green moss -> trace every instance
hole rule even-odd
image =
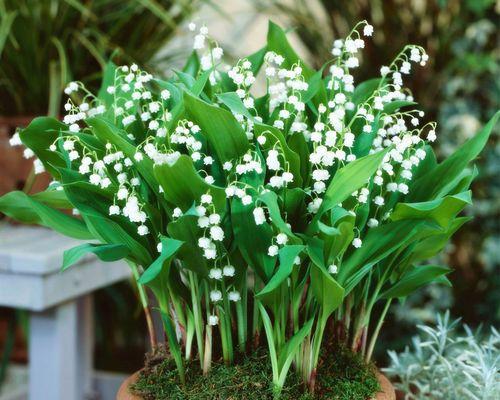
[[[187,365],[186,378],[186,385],[181,387],[173,361],[164,358],[155,365],[149,366],[140,376],[139,380],[131,389],[146,400],[212,400],[245,399],[260,400],[273,399],[272,386],[272,374],[269,362],[266,355],[259,353],[241,359],[234,366],[228,367],[219,363],[214,364],[208,376],[203,376],[198,363],[192,362]],[[318,371],[316,396],[313,396],[306,392],[299,376],[291,372],[288,378],[280,398],[284,400],[304,400],[323,399],[346,400],[365,400],[370,398],[378,391],[379,387],[373,366],[366,365],[360,357],[343,348],[337,348],[322,358]]]

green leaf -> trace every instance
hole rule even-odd
[[[300,162],[300,175],[302,178],[303,186],[307,186],[310,181],[310,171],[309,150],[308,145],[303,134],[301,132],[297,132],[288,136],[288,145],[292,151],[293,151],[299,156]]]
[[[176,254],[183,244],[183,242],[178,240],[166,237],[162,237],[161,241],[162,245],[162,249],[161,253],[149,267],[143,273],[138,281],[141,284],[148,284],[155,279],[156,279],[162,270],[166,261],[169,260]]]
[[[431,219],[435,221],[444,228],[448,227],[452,219],[467,205],[472,203],[470,190],[458,194],[430,201],[417,203],[398,203],[395,208],[390,217],[394,221],[405,219]]]
[[[249,148],[249,143],[245,133],[240,125],[229,111],[223,109],[207,103],[193,96],[187,92],[184,92],[184,102],[187,113],[193,121],[199,125],[201,129],[201,133],[205,136],[217,155],[221,163],[243,156]]]
[[[196,80],[190,88],[190,92],[197,96],[201,94],[205,88],[206,85],[209,79],[209,77],[212,72],[212,70],[207,70],[202,73]]]
[[[82,214],[82,216],[94,238],[98,238],[101,242],[109,244],[121,244],[127,247],[130,251],[130,258],[133,258],[139,265],[149,265],[151,262],[151,258],[150,254],[143,244],[141,243],[128,233],[121,225],[106,217],[102,216],[86,214]]]
[[[152,191],[158,195],[159,195],[159,190],[157,182],[153,172],[153,161],[147,157],[144,157],[141,161],[137,161],[133,158],[138,149],[134,144],[130,143],[126,135],[126,132],[118,128],[105,119],[98,117],[93,117],[86,120],[87,124],[92,128],[92,132],[97,136],[102,143],[110,143],[114,145],[132,160],[137,170],[148,184]]]
[[[269,224],[265,223],[260,225],[256,225],[253,215],[253,207],[243,205],[240,199],[233,198],[231,201],[231,218],[235,240],[238,247],[244,259],[260,277],[266,283],[274,271],[275,261],[275,257],[267,256],[268,249],[272,242],[273,232]]]
[[[251,62],[251,67],[250,69],[254,75],[255,76],[256,76],[264,63],[264,58],[268,50],[266,45],[246,58],[247,60]]]
[[[328,100],[326,96],[326,91],[325,86],[323,80],[323,71],[327,64],[325,64],[320,70],[314,73],[311,77],[308,82],[308,88],[305,92],[302,97],[302,102],[306,103],[316,97],[318,99],[318,103],[326,104]]]
[[[386,298],[384,299],[405,297],[412,293],[419,288],[432,282],[449,273],[451,269],[445,266],[431,265],[426,265],[422,266],[417,266],[402,276],[392,287],[381,294],[380,298]]]
[[[388,149],[358,159],[348,164],[336,172],[327,189],[321,206],[311,223],[309,231],[317,231],[317,224],[323,214],[349,197],[355,191],[364,186],[379,167],[388,150]]]
[[[254,117],[248,110],[244,105],[240,97],[234,92],[228,92],[226,93],[222,93],[216,96],[223,104],[230,109],[232,113],[236,114],[240,114],[251,120],[254,120]]]
[[[312,238],[308,240],[307,251],[311,261],[311,285],[313,293],[322,310],[323,320],[325,320],[341,303],[344,296],[344,290],[328,272],[326,268],[324,256],[324,242],[317,238]]]
[[[193,50],[187,60],[186,63],[182,69],[183,72],[190,75],[194,77],[196,77],[197,74],[199,70],[200,64],[199,58],[197,54],[196,50]]]
[[[467,166],[471,161],[477,157],[487,143],[488,139],[500,116],[500,111],[498,111],[483,128],[480,132],[466,142],[461,146],[450,156],[446,160],[439,164],[431,171],[415,181],[412,190],[408,196],[408,200],[413,201],[419,201],[428,200],[441,197],[449,192],[454,186],[454,178],[460,174]],[[450,182],[452,182],[452,186],[450,188]]]
[[[259,123],[254,123],[254,135],[257,137],[262,135],[266,137],[266,143],[261,147],[264,149],[271,149],[278,145],[280,146],[282,150],[290,171],[294,176],[294,181],[289,185],[291,188],[296,187],[302,187],[301,169],[300,164],[301,161],[299,155],[289,147],[282,132],[276,128],[271,126]]]
[[[325,243],[325,250],[327,253],[327,259],[329,263],[333,262],[337,257],[342,256],[352,241],[354,237],[354,230],[355,218],[350,215],[339,223],[338,222],[337,228],[333,228],[329,227],[331,229],[335,229],[339,232],[336,234],[330,233],[329,237],[324,239]],[[320,231],[321,229],[321,221],[320,223]]]
[[[177,369],[182,384],[185,384],[185,372],[180,345],[177,339],[176,331],[169,315],[167,315],[162,309],[161,313],[162,319],[164,325],[165,331],[169,344],[169,351],[173,358],[176,364]]]
[[[292,336],[279,353],[278,360],[278,366],[280,370],[279,377],[279,387],[282,387],[284,384],[290,367],[292,362],[300,348],[300,347],[304,340],[310,333],[313,325],[314,319],[312,318],[305,323],[299,331]]]
[[[278,359],[276,345],[274,341],[272,324],[268,314],[264,306],[261,302],[258,302],[258,305],[267,339],[269,354],[271,361],[273,376],[273,382],[276,386],[279,380],[280,370],[278,363]]]
[[[402,100],[396,100],[391,102],[384,105],[383,113],[386,114],[390,115],[394,113],[400,109],[400,108],[409,107],[407,106],[417,105],[417,103],[412,101]]]
[[[439,253],[448,243],[451,236],[466,223],[472,219],[472,217],[463,217],[453,220],[445,232],[434,235],[419,241],[412,248],[408,256],[408,262],[411,263],[419,262],[430,259]]]
[[[46,205],[41,201],[35,199],[20,191],[14,191],[0,197],[0,211],[10,217],[23,223],[36,224],[50,228],[66,236],[78,239],[87,240],[94,238],[82,221],[52,208]],[[44,199],[38,194],[38,199]]]
[[[56,167],[65,167],[66,165],[64,160],[59,153],[51,151],[48,149],[56,140],[59,136],[61,131],[66,131],[68,127],[54,118],[48,117],[39,117],[32,120],[32,122],[24,129],[20,133],[20,137],[24,145],[32,150],[42,162],[46,170],[57,179],[59,177]]]
[[[279,230],[279,231],[284,233],[293,238],[297,238],[285,221],[282,218],[280,209],[278,203],[278,197],[275,192],[269,191],[260,195],[258,198],[261,201],[267,206],[270,217],[272,224],[276,226]]]
[[[256,294],[256,297],[262,297],[266,295],[270,294],[275,290],[289,277],[292,272],[295,259],[305,247],[301,245],[286,245],[279,250],[279,264],[278,269],[266,285],[260,292]]]
[[[174,239],[185,242],[184,244],[179,250],[176,256],[179,260],[181,260],[185,268],[193,271],[199,275],[205,277],[208,275],[209,269],[207,265],[207,261],[203,256],[203,252],[198,245],[198,238],[202,236],[201,228],[198,227],[197,223],[198,217],[193,215],[186,214],[167,224],[167,233]]]
[[[314,70],[307,65],[297,54],[288,41],[285,32],[277,25],[269,20],[267,40],[267,50],[272,51],[284,57],[284,61],[281,67],[284,68],[291,68],[293,64],[301,63],[300,64],[302,68],[302,73],[306,80],[310,79],[314,73]]]
[[[321,266],[314,262],[311,265],[311,284],[314,296],[321,307],[323,319],[324,320],[339,307],[343,300],[344,296],[344,290],[336,280]]]
[[[362,247],[354,250],[352,254],[342,263],[337,276],[338,281],[345,289],[347,295],[352,289],[375,264],[397,250],[405,247],[414,240],[418,239],[419,235],[423,235],[430,231],[435,232],[441,231],[431,225],[425,220],[401,220],[381,225],[375,228],[371,228],[363,240]]]
[[[374,78],[369,80],[364,81],[357,85],[353,93],[352,98],[352,102],[357,105],[363,103],[369,99],[373,95],[374,91],[378,88],[383,78]]]
[[[165,199],[174,205],[179,207],[185,211],[191,207],[194,202],[199,203],[201,196],[209,191],[212,196],[217,212],[222,213],[225,209],[225,205],[226,199],[224,189],[207,183],[205,181],[196,170],[190,157],[186,155],[181,155],[177,161],[171,165],[169,164],[162,164],[154,167],[154,173],[158,182],[163,189]]]
[[[58,209],[62,209],[69,210],[74,208],[72,204],[68,199],[64,191],[62,190],[57,190],[49,188],[44,191],[40,192],[30,195],[31,199],[38,201],[50,207]]]
[[[119,244],[105,245],[107,244],[91,244],[87,243],[72,248],[64,252],[63,259],[63,264],[60,271],[64,271],[79,261],[84,256],[90,253],[94,254],[101,260],[107,262],[113,262],[124,258],[128,256],[130,252],[126,246]]]
[[[103,76],[101,86],[98,93],[98,98],[108,107],[113,103],[114,99],[114,94],[107,93],[107,88],[110,86],[114,86],[115,82],[116,65],[110,60],[106,65],[103,72]]]

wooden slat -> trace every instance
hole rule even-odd
[[[8,271],[20,273],[25,273],[38,274],[42,275],[58,271],[62,264],[62,255],[64,251],[83,242],[68,238],[57,233],[44,228],[28,227],[17,227],[9,226],[0,231],[0,271]],[[92,258],[88,257],[84,262]]]

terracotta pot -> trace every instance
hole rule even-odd
[[[33,118],[32,116],[24,116],[8,117],[0,116],[0,170],[2,174],[0,181],[0,195],[4,194],[13,190],[19,190],[23,188],[25,182],[29,175],[33,165],[33,160],[28,160],[23,157],[24,146],[10,147],[9,140],[15,132],[18,127],[25,127],[30,123]],[[45,189],[50,181],[49,174],[38,175],[31,192],[36,192]]]
[[[129,391],[129,387],[137,381],[140,373],[142,371],[138,371],[124,380],[119,389],[116,398],[116,400],[141,400],[141,398],[140,397],[133,394]]]
[[[396,400],[395,390],[393,386],[389,380],[381,373],[377,372],[377,377],[381,387],[381,391],[371,400]],[[129,391],[129,387],[136,382],[138,378],[141,371],[137,371],[137,372],[125,379],[118,391],[116,398],[116,400],[141,400],[141,397],[137,396],[133,394]]]

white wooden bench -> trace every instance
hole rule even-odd
[[[128,278],[131,274],[126,262],[105,263],[92,256],[87,257],[80,263],[61,273],[63,251],[82,243],[43,228],[2,225],[0,229],[0,306],[30,310],[29,345],[29,400],[84,400],[92,397],[95,390],[92,377],[94,337],[93,314],[91,293],[95,290]]]

